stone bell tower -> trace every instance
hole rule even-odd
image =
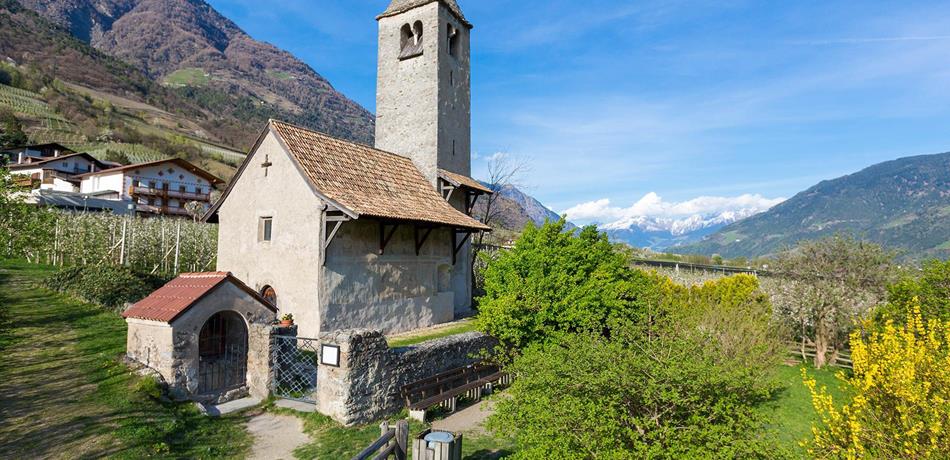
[[[378,18],[379,36],[376,133],[375,142],[377,148],[409,157],[432,184],[436,186],[438,168],[469,176],[471,167],[470,31],[472,26],[464,17],[456,0],[394,0]]]

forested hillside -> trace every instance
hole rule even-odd
[[[718,254],[727,257],[767,255],[795,245],[798,241],[815,239],[837,233],[850,233],[904,252],[910,258],[949,257],[950,253],[950,153],[902,158],[875,165],[853,174],[820,183],[765,212],[727,226],[698,244],[677,247],[676,252],[687,253]]]

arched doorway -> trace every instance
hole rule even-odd
[[[218,393],[243,386],[246,382],[248,332],[244,320],[239,314],[229,311],[224,311],[215,314],[204,323],[199,335],[199,388],[198,393],[204,395]]]
[[[276,291],[272,286],[267,285],[262,288],[260,293],[262,297],[270,303],[275,307],[279,306],[278,305],[278,300],[277,296]]]

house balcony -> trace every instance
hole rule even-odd
[[[205,193],[189,192],[178,190],[154,187],[136,186],[130,187],[129,194],[134,197],[141,196],[149,196],[176,199],[186,201],[210,202],[210,194]]]

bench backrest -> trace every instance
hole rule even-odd
[[[470,383],[475,382],[498,371],[497,366],[475,363],[470,365],[457,368],[423,379],[417,380],[401,387],[401,393],[407,405],[420,401],[439,394],[447,392]]]

